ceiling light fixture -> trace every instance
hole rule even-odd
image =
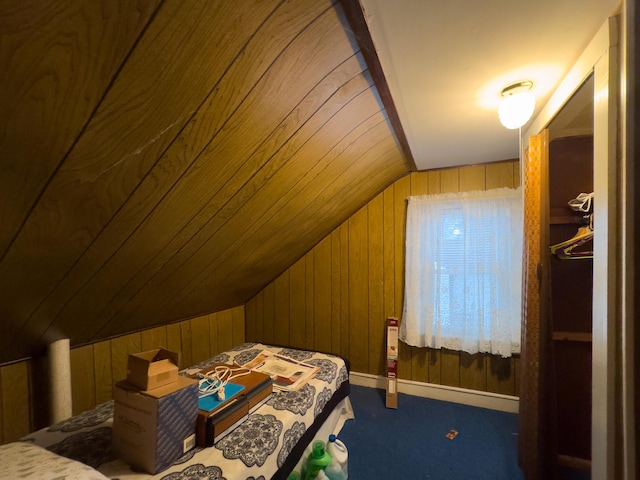
[[[511,84],[504,88],[501,93],[503,99],[500,104],[498,113],[500,121],[507,129],[517,129],[524,125],[532,116],[535,106],[535,98],[530,91],[533,85],[531,81],[526,80]]]

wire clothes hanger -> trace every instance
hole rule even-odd
[[[576,248],[592,240],[593,238],[593,230],[590,225],[588,226],[581,226],[575,236],[570,239],[560,243],[550,246],[551,253],[556,255],[559,259],[578,259],[593,258],[593,251],[572,251]]]
[[[578,231],[573,237],[569,239],[551,246],[550,247],[551,254],[555,255],[561,259],[580,259],[593,258],[593,251],[573,251],[578,247],[592,240],[594,231],[593,228],[593,213],[588,214],[589,224],[584,226],[579,227]],[[569,201],[568,205],[574,210],[582,212],[592,212],[593,193],[587,194],[582,192],[577,198]]]

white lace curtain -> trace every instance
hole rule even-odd
[[[521,316],[523,217],[521,188],[511,189],[505,188],[485,191],[409,197],[406,229],[405,300],[399,338],[409,345],[420,347],[444,348],[472,353],[487,352],[505,357],[520,352],[520,336]]]

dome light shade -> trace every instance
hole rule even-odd
[[[535,108],[535,98],[531,92],[532,82],[528,81],[523,81],[507,86],[502,92],[503,99],[499,107],[498,111],[500,122],[508,129],[516,129],[526,124],[531,117]]]

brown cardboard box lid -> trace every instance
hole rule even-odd
[[[178,377],[179,354],[162,348],[129,355],[128,359],[127,374],[127,381],[138,388],[145,391],[154,389],[175,382]]]
[[[137,386],[132,384],[127,380],[121,380],[115,384],[117,388],[129,392],[134,392],[153,398],[161,398],[196,382],[198,381],[188,377],[178,376],[174,382],[149,390],[141,391]]]

